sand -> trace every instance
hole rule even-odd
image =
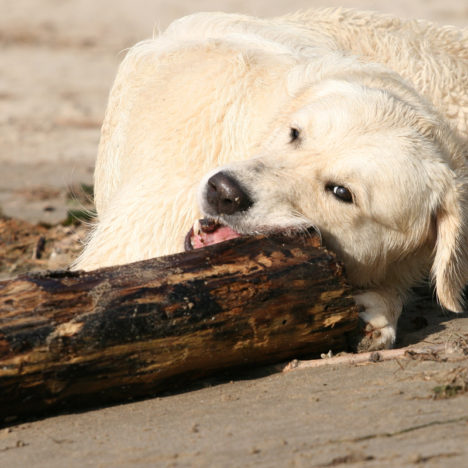
[[[239,466],[370,466],[468,466],[468,395],[465,391],[467,361],[468,317],[445,313],[424,296],[405,315],[398,345],[442,343],[460,345],[454,352],[429,360],[399,360],[361,365],[341,365],[266,375],[263,370],[206,381],[176,394],[159,395],[153,399],[80,413],[56,416],[33,422],[14,424],[0,431],[0,467],[40,467]],[[66,216],[66,194],[73,185],[92,182],[92,172],[108,91],[125,49],[168,25],[175,18],[196,11],[219,10],[269,16],[314,6],[335,6],[356,7],[461,26],[468,26],[468,4],[466,0],[322,1],[221,0],[217,1],[155,0],[0,0],[0,206],[4,214],[34,222],[58,223]],[[439,389],[449,385],[462,387],[456,396],[446,399]]]

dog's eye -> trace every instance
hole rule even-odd
[[[353,203],[353,197],[351,193],[346,187],[338,185],[332,184],[331,183],[326,185],[326,190],[331,192],[338,199],[343,202],[348,203]]]
[[[290,128],[290,143],[291,143],[295,142],[299,140],[300,132],[301,131],[296,128]]]

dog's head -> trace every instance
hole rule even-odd
[[[312,225],[320,232],[325,243],[343,259],[351,282],[362,287],[388,283],[403,289],[420,278],[431,264],[440,303],[451,310],[460,310],[461,292],[467,278],[468,187],[462,147],[456,142],[456,138],[437,115],[391,92],[345,81],[329,80],[317,84],[293,99],[290,109],[274,122],[261,152],[253,158],[223,166],[208,174],[201,184],[199,202],[204,215],[228,226],[231,234],[267,233],[280,230],[301,232]]]

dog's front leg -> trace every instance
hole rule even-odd
[[[353,346],[359,352],[391,348],[395,342],[397,321],[401,313],[403,302],[399,294],[393,291],[383,290],[368,290],[355,295],[355,303],[363,308],[359,315],[362,322],[362,326],[353,340]]]

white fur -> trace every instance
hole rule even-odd
[[[239,232],[248,233],[316,226],[325,241],[344,260],[351,283],[362,290],[356,300],[366,308],[361,315],[373,330],[368,349],[391,346],[395,338],[395,327],[408,289],[431,270],[440,302],[450,310],[461,311],[461,291],[468,277],[467,177],[468,97],[466,90],[468,71],[468,32],[463,30],[363,12],[327,9],[310,11],[270,20],[218,13],[202,13],[177,20],[159,37],[136,45],[127,55],[120,68],[111,93],[103,127],[95,175],[95,200],[99,219],[75,268],[88,270],[182,251],[184,235],[199,216],[214,215],[206,201],[205,188],[209,176],[220,170],[228,171],[249,193],[255,204],[247,211],[220,218]],[[354,195],[354,204],[342,203],[325,187],[332,183],[348,187]],[[300,130],[300,139],[292,144],[289,137],[291,126]]]

